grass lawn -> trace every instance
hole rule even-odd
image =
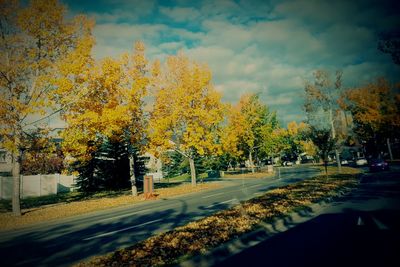
[[[54,205],[61,204],[98,199],[105,198],[113,198],[125,196],[130,196],[131,192],[130,190],[122,190],[120,191],[102,191],[91,193],[77,192],[79,191],[65,193],[61,193],[54,195],[43,196],[37,197],[30,197],[21,199],[21,209],[29,209],[41,207],[49,205]],[[161,183],[155,183],[154,185],[156,190],[167,188],[171,188],[176,187],[185,183],[191,182],[190,174],[185,173],[179,176],[167,178]],[[12,210],[11,200],[0,199],[0,213],[8,212]],[[199,184],[202,180],[202,179],[207,177],[207,173],[203,173],[198,176],[197,181]],[[139,184],[138,189],[140,193],[143,190]]]
[[[225,173],[223,178],[261,178],[274,177],[275,175],[275,173],[273,172],[262,171],[260,172],[251,173],[251,172],[239,174],[231,174]]]
[[[163,184],[164,183],[169,183],[186,182],[191,182],[191,177],[190,173],[183,173],[185,174],[181,174],[181,175],[169,178],[164,178]],[[202,173],[198,175],[197,176],[197,182],[201,182],[203,179],[207,178],[207,173]]]
[[[130,190],[124,191],[108,191],[91,194],[90,195],[78,192],[74,192],[48,196],[29,198],[22,200],[22,216],[18,217],[13,216],[11,212],[11,200],[2,200],[0,204],[2,212],[0,214],[0,230],[14,229],[31,224],[78,215],[85,214],[91,212],[125,205],[129,205],[150,200],[145,200],[141,193],[137,196],[132,196]],[[195,188],[187,183],[171,183],[169,184],[156,184],[155,189],[156,199],[166,198],[168,197],[196,192],[220,187],[220,184],[212,183],[199,183]]]
[[[103,256],[97,256],[76,265],[81,267],[92,266],[149,266],[172,265],[177,263],[197,254],[201,254],[220,245],[229,240],[257,228],[262,222],[267,222],[296,210],[304,209],[313,203],[337,196],[345,191],[350,191],[359,184],[357,177],[359,170],[348,168],[343,168],[342,173],[338,174],[332,167],[329,176],[322,175],[293,184],[265,192],[262,196],[246,201],[232,208],[218,212],[208,217],[190,223],[186,225],[164,233],[159,234],[125,248]]]
[[[107,198],[111,198],[125,195],[129,195],[130,192],[126,190],[127,191],[109,191],[97,192],[89,194],[81,192],[77,192],[60,193],[56,195],[52,195],[36,197],[29,197],[21,200],[21,207],[24,211],[24,209],[30,209],[48,205],[54,205],[63,203],[67,203],[79,201],[83,201],[92,199]],[[0,212],[7,212],[12,211],[11,200],[6,200],[2,199],[0,202]]]

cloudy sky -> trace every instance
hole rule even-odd
[[[379,76],[384,76],[394,82],[400,75],[400,67],[393,64],[390,56],[377,50],[378,34],[400,28],[399,1],[322,1],[315,0],[293,1],[205,0],[193,1],[173,0],[165,1],[148,0],[138,1],[116,0],[109,1],[103,0],[91,1],[63,0],[72,14],[82,13],[94,17],[96,21],[94,32],[97,42],[94,52],[96,58],[116,56],[125,51],[131,51],[134,40],[141,40],[146,43],[148,59],[163,58],[182,50],[191,58],[209,65],[213,73],[213,81],[216,89],[222,92],[224,101],[236,102],[242,93],[249,92],[260,93],[261,98],[272,110],[276,110],[283,125],[292,120],[300,121],[305,117],[302,108],[302,97],[305,80],[310,80],[313,72],[317,69],[325,69],[333,72],[337,69],[343,70],[345,86],[353,86],[367,82]]]

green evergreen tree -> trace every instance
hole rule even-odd
[[[93,152],[91,156],[91,159],[86,162],[76,162],[72,165],[73,170],[77,170],[79,173],[77,180],[77,185],[80,191],[87,192],[92,192],[102,190],[121,190],[130,188],[131,185],[130,178],[129,156],[132,152],[134,160],[134,170],[136,178],[142,178],[146,172],[143,156],[142,158],[139,154],[139,149],[136,147],[131,145],[127,142],[110,140],[106,140],[98,147],[93,147]]]

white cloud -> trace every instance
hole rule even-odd
[[[269,105],[275,107],[273,106],[287,105],[291,104],[294,102],[293,99],[299,96],[296,96],[292,94],[282,94],[280,95],[270,96],[266,101]]]
[[[185,43],[183,42],[168,42],[164,43],[161,43],[158,47],[162,50],[178,50],[183,48],[184,46],[185,48]]]
[[[237,102],[242,94],[249,92],[253,92],[255,93],[259,91],[259,84],[255,82],[250,80],[236,79],[231,79],[233,80],[229,80],[222,83],[216,83],[215,88],[220,92],[223,94],[223,100],[229,102]]]
[[[108,55],[114,56],[124,51],[130,51],[135,40],[143,40],[147,48],[147,56],[151,59],[157,57],[163,60],[167,55],[182,49],[191,58],[199,62],[208,64],[213,72],[215,87],[223,93],[225,101],[237,101],[243,92],[260,92],[263,100],[277,110],[285,122],[304,116],[301,109],[302,101],[301,96],[304,86],[304,80],[310,79],[313,71],[320,68],[332,70],[340,69],[344,70],[344,79],[347,84],[369,81],[377,76],[388,74],[395,77],[399,72],[399,67],[392,64],[389,56],[379,52],[376,48],[376,36],[373,28],[365,26],[378,24],[382,27],[390,22],[393,24],[393,16],[389,15],[381,20],[377,19],[382,12],[379,8],[371,9],[358,3],[345,1],[322,2],[316,0],[286,1],[275,6],[261,1],[205,0],[193,6],[184,5],[172,7],[158,7],[158,12],[164,15],[161,20],[154,18],[154,22],[150,22],[156,8],[153,2],[142,7],[126,6],[122,5],[118,15],[117,8],[101,15],[100,23],[93,30],[97,40],[95,51],[96,58]],[[147,16],[146,22],[138,23],[137,18]],[[121,23],[121,19],[130,17],[131,21]],[[165,22],[165,16],[172,18]],[[141,9],[143,14],[137,14]]]
[[[306,24],[309,24],[314,27],[319,27],[338,22],[339,21],[347,21],[355,17],[358,12],[356,5],[350,1],[330,1],[308,0],[295,0],[291,1],[284,1],[281,3],[276,5],[273,12],[278,16],[282,16],[286,18],[290,18],[289,17],[301,20]]]
[[[173,7],[175,8],[169,7],[160,7],[159,9],[160,13],[161,13],[167,16],[173,20],[178,22],[182,22],[192,20],[196,20],[199,16],[200,18],[200,12],[197,10],[193,8],[185,7]]]
[[[353,87],[354,86],[359,86],[367,83],[379,77],[383,77],[386,74],[392,71],[399,72],[399,67],[397,67],[397,70],[392,68],[388,65],[383,63],[371,62],[366,62],[359,64],[349,65],[343,68],[343,78],[345,82],[345,86]]]
[[[213,0],[203,0],[201,8],[201,12],[202,14],[206,14],[211,17],[222,18],[220,19],[225,18],[235,14],[239,14],[237,13],[240,12],[241,8],[238,4],[233,1],[229,0],[221,0],[217,1]]]
[[[205,20],[202,25],[207,34],[201,44],[208,45],[212,45],[217,43],[234,49],[242,49],[246,47],[251,41],[252,35],[246,27],[240,25],[236,25],[232,24],[227,21]]]
[[[94,51],[95,58],[101,58],[105,56],[117,56],[122,52],[131,51],[133,47],[134,42],[141,39],[148,47],[157,43],[164,32],[168,29],[165,25],[157,24],[152,25],[148,24],[135,25],[125,24],[106,23],[97,25],[94,30],[94,34],[96,38],[96,45]]]

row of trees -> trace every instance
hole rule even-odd
[[[314,73],[314,81],[306,83],[305,90],[305,103],[304,105],[307,116],[307,122],[311,130],[310,138],[318,147],[325,162],[327,162],[329,153],[335,151],[338,166],[340,171],[340,161],[339,150],[344,145],[362,145],[366,153],[373,157],[377,157],[381,156],[382,152],[387,152],[392,160],[393,154],[391,148],[391,143],[399,138],[400,130],[400,89],[398,84],[392,85],[384,78],[379,78],[372,82],[355,88],[342,88],[342,72],[337,71],[333,79],[327,71],[319,70]]]
[[[391,98],[392,90],[372,90],[385,103],[377,107],[363,107],[362,98],[356,96],[359,89],[342,93],[341,72],[336,73],[336,81],[332,83],[327,73],[320,71],[315,73],[315,82],[306,85],[306,111],[308,115],[307,124],[291,122],[286,129],[280,127],[275,112],[270,111],[257,94],[244,94],[235,106],[222,103],[221,94],[213,88],[211,72],[207,66],[193,61],[181,53],[169,57],[162,63],[158,60],[151,62],[145,57],[145,45],[141,42],[135,42],[132,53],[126,53],[117,58],[106,58],[96,61],[90,54],[95,41],[91,33],[95,23],[82,15],[67,19],[65,7],[56,1],[35,0],[22,7],[15,1],[1,1],[0,16],[1,46],[0,77],[0,126],[1,145],[12,153],[14,182],[13,213],[20,215],[19,195],[21,154],[29,150],[27,139],[35,130],[35,126],[49,116],[60,113],[67,126],[61,133],[63,141],[60,148],[70,163],[79,173],[81,188],[89,191],[107,187],[117,189],[131,185],[132,193],[136,194],[136,176],[141,174],[142,164],[137,158],[141,152],[148,151],[165,160],[172,153],[178,153],[189,162],[192,184],[196,185],[196,161],[220,162],[219,167],[233,165],[246,159],[254,171],[254,163],[269,157],[281,157],[285,154],[296,156],[305,151],[312,155],[317,152],[316,145],[325,157],[330,149],[336,147],[338,140],[346,137],[338,114],[342,109],[351,112],[355,125],[361,129],[372,127],[373,133],[385,136],[375,128],[381,129],[390,125],[398,129],[398,119],[388,114],[398,114],[399,97]],[[385,118],[385,123],[380,123],[381,118],[366,120],[363,115],[369,109],[379,108]],[[54,150],[51,145],[44,145],[38,142],[38,147]],[[394,108],[385,110],[387,98]]]
[[[260,104],[257,96],[246,96],[232,111],[241,113],[236,122],[233,117],[228,119],[228,127],[235,128],[234,136],[225,137],[223,127],[229,107],[221,102],[221,95],[212,87],[211,72],[207,66],[192,61],[182,54],[168,57],[163,65],[158,61],[150,62],[146,59],[144,43],[136,42],[132,54],[122,54],[119,58],[107,58],[97,61],[90,54],[95,41],[91,33],[95,23],[84,16],[66,18],[66,8],[57,1],[34,0],[22,6],[16,1],[1,1],[0,28],[1,33],[0,94],[1,145],[12,153],[14,185],[13,212],[19,216],[20,212],[19,194],[22,153],[28,151],[26,137],[32,135],[36,126],[49,116],[60,113],[67,126],[61,135],[63,140],[61,148],[65,155],[80,172],[82,187],[91,190],[108,184],[99,173],[99,160],[110,160],[114,169],[128,169],[117,174],[123,176],[129,173],[133,194],[136,194],[135,177],[135,155],[140,151],[147,150],[159,157],[169,151],[177,151],[189,160],[193,186],[197,183],[194,159],[199,156],[212,155],[235,152],[237,157],[247,151],[251,162],[255,150],[261,147],[261,136],[277,127],[276,117]],[[112,156],[106,147],[114,146],[118,153]],[[240,131],[236,124],[242,122],[245,132]],[[125,186],[124,182],[116,182],[116,187]]]

